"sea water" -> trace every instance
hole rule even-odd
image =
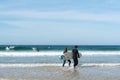
[[[72,53],[73,45],[1,45],[0,48],[0,66],[4,67],[7,66],[17,66],[21,67],[30,66],[34,67],[35,66],[42,66],[47,65],[51,66],[56,65],[62,66],[61,65],[63,61],[63,60],[60,59],[60,55],[62,55],[65,47],[69,49],[67,50]],[[83,55],[82,56],[79,60],[79,65],[82,66],[120,66],[120,46],[109,46],[103,45],[105,46],[93,45],[86,46],[84,45],[79,45],[78,48],[79,52]],[[71,59],[72,63],[74,62]]]

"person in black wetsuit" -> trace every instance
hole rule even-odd
[[[76,45],[75,45],[72,51],[73,55],[74,68],[75,70],[75,68],[78,64],[78,58],[80,58],[80,56],[77,48],[79,47]]]

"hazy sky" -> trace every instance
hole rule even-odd
[[[76,44],[81,45],[120,45],[120,0],[0,0],[0,44],[24,44],[53,45],[72,45]]]

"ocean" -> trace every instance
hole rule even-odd
[[[72,51],[73,45],[0,45],[0,65],[1,67],[12,66],[17,66],[21,67],[30,66],[36,66],[53,65],[62,66],[63,60],[60,59],[60,55],[64,54],[63,53],[63,49],[66,47],[68,48],[68,52],[70,52]],[[114,45],[106,46],[108,45],[79,45],[78,48],[79,52],[83,55],[82,56],[79,60],[79,65],[82,66],[119,66],[120,64],[120,46]]]
[[[68,48],[68,52],[71,52],[73,48],[73,45],[1,45],[0,48],[0,80],[62,80],[89,80],[120,80],[119,73],[120,75],[120,46],[109,46],[103,45],[105,46],[93,45],[79,45],[78,48],[80,54],[81,52],[82,56],[83,57],[79,58],[79,63],[75,70],[74,71],[73,64],[73,59],[72,61],[71,59],[72,63],[70,67],[68,65],[68,61],[65,65],[65,67],[62,67],[63,60],[60,59],[60,55],[64,54],[63,53],[63,49],[66,47]]]

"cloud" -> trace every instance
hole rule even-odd
[[[49,3],[54,3],[54,1],[59,3],[61,2],[65,2],[62,0],[63,1],[59,1],[53,0],[53,2],[51,1],[45,2],[47,1],[34,1],[34,2],[31,0],[28,2],[29,1],[19,0],[18,1],[12,0],[13,3],[9,2],[3,1],[4,4],[1,5],[0,4],[0,8],[2,8],[5,10],[1,10],[0,13],[0,17],[3,16],[7,16],[9,19],[10,21],[10,17],[8,16],[11,16],[16,19],[16,17],[19,21],[22,20],[23,21],[27,20],[31,20],[35,21],[44,19],[45,20],[52,20],[50,19],[59,20],[78,20],[89,21],[93,21],[97,22],[95,21],[108,22],[119,23],[120,21],[120,12],[111,12],[94,13],[94,11],[92,12],[90,12],[87,8],[88,12],[83,12],[87,10],[84,10],[85,8],[85,6],[81,6],[84,7],[80,9],[82,9],[82,11],[78,10],[78,8],[72,9],[74,10],[67,9],[67,11],[63,10],[65,9],[60,10],[54,9],[56,10],[50,11],[49,8],[51,6],[46,5],[46,7],[47,7],[49,11],[44,11],[44,7],[45,8],[42,4],[41,6],[36,6],[40,8],[42,7],[43,10],[36,9],[34,8],[35,3],[46,3],[51,4]],[[93,1],[89,4],[93,5],[92,8],[97,7],[97,9],[99,9],[99,11],[103,11],[102,10],[98,8],[97,6],[98,6],[99,3],[100,2],[101,2],[100,5],[99,6],[104,6],[102,5],[101,4],[107,5],[108,7],[112,7],[108,4],[114,4],[120,1],[118,0],[101,0],[103,1],[99,0],[98,1],[96,0],[90,0]],[[83,5],[90,2],[79,1],[82,3],[84,3]],[[80,7],[80,6],[73,5],[73,7]],[[68,2],[69,4],[69,0],[67,0],[66,3]],[[70,3],[72,3],[72,0],[70,0]],[[7,5],[4,3],[8,3],[8,5]],[[55,5],[52,6],[56,7]],[[74,1],[73,4],[75,3]],[[32,4],[33,2],[34,4]],[[69,5],[68,3],[67,5]],[[27,6],[28,4],[28,8]],[[96,5],[97,5],[96,7],[95,4]],[[23,9],[24,7],[24,11]],[[6,20],[8,20],[7,18]],[[30,9],[31,8],[33,9]]]
[[[2,11],[0,12],[0,16],[7,15],[7,16],[11,16],[21,18],[24,20],[27,19],[35,19],[33,20],[38,19],[36,20],[43,19],[53,19],[57,20],[61,19],[66,20],[82,20],[93,21],[97,21],[108,22],[119,23],[120,21],[120,15],[119,15],[120,13],[99,13],[100,14],[96,13],[91,13],[76,11],[44,11],[46,12],[37,11],[23,10],[19,11],[15,10],[17,11]]]
[[[31,28],[35,27],[39,27],[41,24],[42,23],[31,21],[1,21],[1,23],[8,24],[9,25],[13,25],[17,27],[25,28],[29,27],[27,28],[33,27]]]

